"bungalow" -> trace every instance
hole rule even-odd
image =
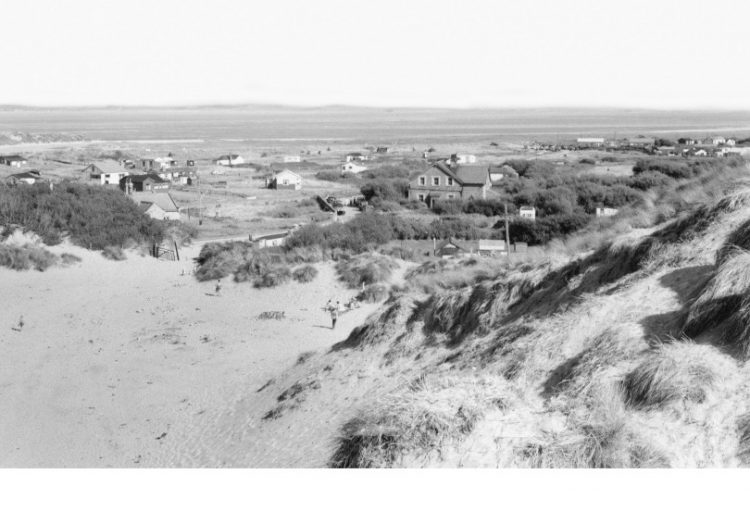
[[[140,210],[152,218],[159,220],[180,220],[180,215],[179,208],[169,193],[159,193],[137,192],[129,195],[138,205]]]
[[[348,153],[345,158],[346,163],[347,162],[358,161],[367,161],[368,159],[368,155],[357,152],[352,152],[354,153]]]
[[[576,145],[579,147],[600,147],[604,145],[605,139],[601,137],[581,137],[576,139]]]
[[[657,148],[657,152],[661,155],[670,156],[676,156],[677,152],[676,147],[672,146],[661,146]]]
[[[467,251],[461,246],[456,243],[451,239],[449,239],[441,243],[435,248],[434,252],[434,256],[444,258],[450,258],[465,255]]]
[[[508,253],[505,242],[504,240],[499,240],[479,239],[478,251],[481,256],[488,256],[507,255]]]
[[[0,156],[0,163],[9,166],[16,167],[20,167],[27,164],[29,162],[25,158],[19,155],[8,155],[4,156]]]
[[[154,192],[159,191],[165,191],[169,189],[169,183],[158,176],[154,174],[140,174],[138,175],[129,175],[120,179],[120,188],[128,194],[135,192],[141,192],[150,191]]]
[[[726,139],[724,137],[720,136],[715,136],[717,137],[712,137],[708,139],[710,144],[715,145],[713,146],[723,145],[726,143]]]
[[[736,145],[736,139],[732,138],[727,138],[724,145],[732,147]]]
[[[7,177],[6,182],[11,185],[24,184],[32,185],[42,180],[41,177],[40,172],[36,170],[30,170],[30,171],[21,173],[13,174]]]
[[[523,206],[519,208],[519,217],[535,221],[536,215],[536,211],[535,207],[531,206]]]
[[[300,163],[301,161],[301,156],[297,155],[292,155],[290,156],[284,156],[283,158],[283,162],[286,163]]]
[[[270,188],[279,189],[284,189],[297,190],[301,189],[302,181],[301,176],[287,169],[275,173],[270,182]]]
[[[368,170],[368,167],[362,165],[358,165],[352,162],[348,162],[340,166],[342,175],[348,172],[348,173],[357,174]]]
[[[489,171],[491,184],[499,183],[503,178],[518,177],[518,174],[514,168],[508,165],[503,165],[500,167],[490,167]]]
[[[376,154],[377,153],[386,153],[390,152],[390,151],[389,147],[384,146],[380,146],[375,149]]]
[[[489,167],[485,166],[449,166],[444,163],[437,163],[410,182],[408,196],[409,200],[418,200],[426,202],[432,208],[436,200],[449,199],[456,199],[467,200],[473,198],[480,198],[485,199],[487,191],[491,186]]]
[[[143,158],[139,160],[141,170],[147,172],[163,170],[169,168],[173,167],[177,165],[177,163],[175,159],[169,156],[165,157],[149,158]]]
[[[240,155],[234,154],[225,154],[227,155],[222,155],[213,161],[214,164],[224,166],[231,166],[243,164],[246,161]]]
[[[274,233],[265,235],[251,236],[250,240],[253,244],[253,248],[264,248],[282,246],[285,244],[290,232],[289,230],[284,232]]]
[[[126,170],[119,163],[109,160],[99,162],[90,164],[82,170],[83,172],[88,173],[90,179],[95,181],[101,185],[118,185],[123,177],[127,176],[131,173]]]
[[[655,143],[655,139],[650,137],[638,136],[640,137],[632,138],[628,139],[628,145],[632,147],[640,147],[644,148],[653,146]]]
[[[598,217],[608,217],[616,215],[618,213],[618,209],[614,208],[601,207],[597,207],[595,213],[597,218]]]
[[[469,154],[451,154],[451,162],[461,165],[472,164],[476,163],[477,159],[475,155]]]

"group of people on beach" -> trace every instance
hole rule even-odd
[[[335,329],[336,324],[339,314],[348,311],[352,310],[359,307],[359,303],[356,297],[352,297],[349,302],[343,305],[337,300],[334,305],[333,299],[329,299],[324,308],[324,309],[330,313],[331,317],[332,324],[331,328]]]

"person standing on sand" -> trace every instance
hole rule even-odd
[[[221,279],[218,279],[217,284],[216,282],[215,292],[216,296],[220,296],[221,288]]]
[[[338,316],[338,310],[334,308],[332,308],[330,312],[331,316],[332,324],[331,330],[335,329],[336,324]]]

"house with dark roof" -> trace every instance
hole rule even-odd
[[[23,157],[19,155],[4,155],[0,157],[0,163],[9,166],[16,167],[20,167],[27,164],[27,160]]]
[[[120,181],[123,177],[127,176],[131,173],[118,163],[111,160],[105,160],[90,164],[81,171],[88,174],[90,179],[101,185],[119,185]]]
[[[215,159],[213,163],[217,165],[227,166],[239,165],[245,163],[244,158],[237,154],[225,154],[227,155],[222,155]]]
[[[264,248],[280,246],[284,245],[291,231],[285,231],[283,232],[255,236],[251,236],[251,240],[255,248]]]
[[[35,170],[30,170],[30,171],[21,173],[13,174],[6,178],[6,182],[11,185],[25,184],[32,185],[42,180],[41,176],[39,171]]]
[[[180,212],[179,208],[169,193],[140,192],[136,192],[129,195],[138,205],[140,210],[152,218],[159,220],[180,220]]]
[[[461,256],[467,254],[467,250],[462,246],[458,244],[451,239],[447,239],[449,240],[444,241],[437,246],[434,252],[434,256],[444,258],[449,258]]]
[[[353,153],[348,153],[345,158],[346,163],[347,162],[358,161],[365,161],[369,158],[368,157],[367,155],[359,152],[351,152]]]
[[[138,174],[134,175],[129,175],[121,178],[119,183],[122,190],[129,194],[133,192],[156,191],[167,191],[169,188],[169,183],[155,174]]]
[[[426,202],[431,208],[437,200],[468,200],[473,198],[484,199],[491,186],[489,167],[484,165],[458,165],[450,166],[440,161],[428,169],[409,183],[408,199]]]

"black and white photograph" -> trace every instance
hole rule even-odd
[[[415,478],[448,492],[450,478],[479,477],[507,486],[518,476],[540,495],[547,479],[570,477],[582,484],[603,473],[616,484],[638,486],[641,478],[701,477],[719,468],[730,479],[750,463],[750,8],[740,1],[447,0],[317,1],[162,0],[3,1],[0,11],[0,393],[0,483],[9,488],[17,476],[39,489],[47,479],[103,477],[116,484],[128,478],[168,478],[186,490],[223,476],[260,484],[263,477],[285,478],[277,498],[296,493],[292,481],[321,477],[319,487],[353,472],[362,484],[388,488],[382,477]],[[272,507],[245,495],[255,509]]]

